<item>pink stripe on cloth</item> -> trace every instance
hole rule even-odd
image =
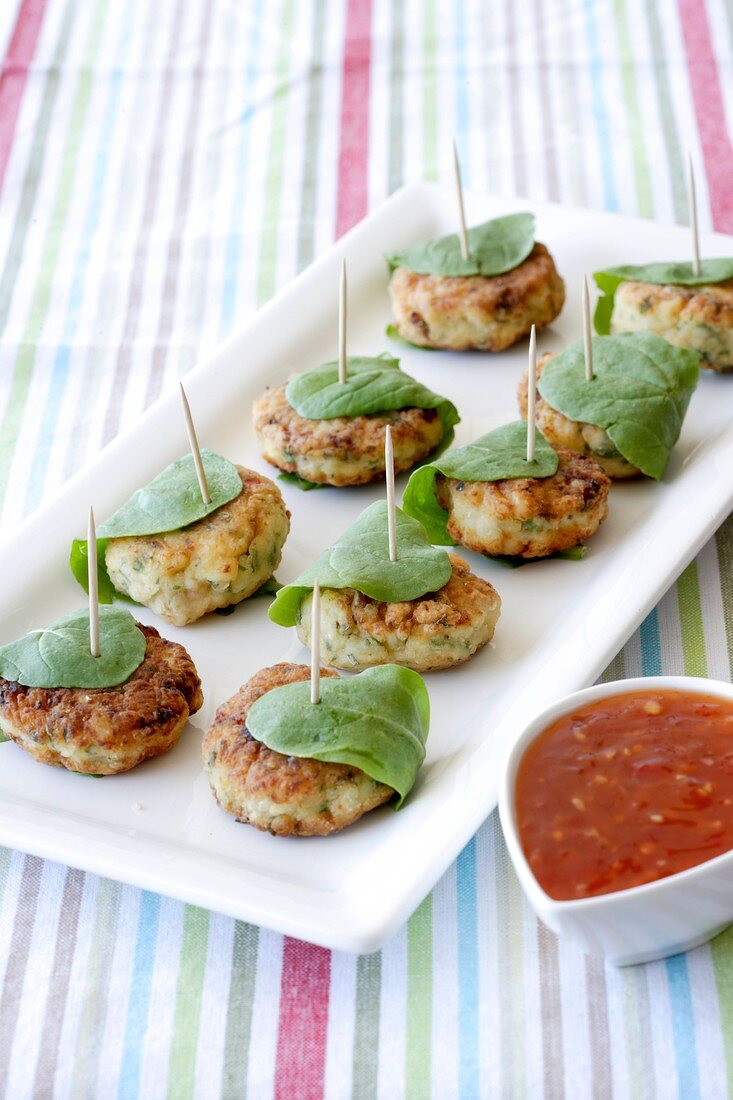
[[[285,938],[283,950],[280,1014],[276,1061],[275,1084],[275,1100],[321,1100],[323,1095],[330,986],[330,951],[292,939]]]
[[[14,138],[17,121],[28,75],[28,70],[35,52],[46,9],[46,0],[22,0],[0,73],[0,185],[1,189]]]
[[[704,0],[679,0],[679,10],[695,111],[705,162],[714,228],[721,232],[733,232],[733,149],[728,131],[718,69]]]
[[[366,215],[368,204],[367,188],[368,168],[372,0],[347,0],[343,72],[342,102],[338,167],[338,195],[336,219],[336,237],[339,237]]]

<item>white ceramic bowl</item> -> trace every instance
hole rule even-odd
[[[694,867],[659,880],[622,891],[574,900],[555,900],[541,888],[526,859],[520,843],[515,814],[515,784],[519,762],[530,743],[557,719],[592,701],[633,691],[663,689],[708,694],[733,701],[733,684],[702,678],[662,676],[624,680],[598,685],[564,697],[540,713],[524,731],[504,759],[499,796],[499,810],[508,850],[524,891],[539,917],[556,933],[574,941],[586,953],[603,956],[619,966],[650,961],[681,952],[704,943],[733,922],[733,850]]]

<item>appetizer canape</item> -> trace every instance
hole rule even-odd
[[[565,300],[564,284],[546,247],[534,240],[534,217],[523,212],[495,219],[467,231],[468,259],[463,258],[458,233],[430,241],[387,255],[391,275],[389,289],[396,326],[389,334],[419,347],[455,350],[504,350],[528,334],[533,324],[539,329],[548,325],[559,315]]]
[[[286,384],[269,388],[253,405],[254,429],[266,460],[307,487],[315,485],[352,486],[365,484],[384,477],[384,429],[391,425],[394,447],[396,473],[408,470],[436,450],[449,445],[459,416],[453,404],[402,372],[397,359],[384,355],[376,357],[347,357],[345,381],[340,381],[338,365],[335,361],[291,377]]]
[[[183,626],[216,609],[236,604],[254,593],[271,578],[280,561],[282,548],[289,531],[289,514],[278,489],[270,479],[204,449],[202,457],[210,500],[204,504],[192,455],[173,462],[98,528],[99,599],[109,604],[118,592],[149,608],[172,625]],[[87,543],[77,540],[72,546],[71,567],[78,581],[86,588],[87,570]]]
[[[154,628],[137,624],[130,612],[120,607],[99,608],[99,657],[90,653],[90,617],[87,608],[65,616],[47,629],[34,631],[0,649],[0,731],[40,762],[85,774],[109,775],[127,771],[148,758],[164,754],[178,742],[188,717],[198,711],[203,701],[200,680],[190,656],[182,646],[162,638]]]
[[[310,669],[304,665],[280,664],[261,670],[219,709],[202,743],[203,760],[214,796],[220,807],[240,821],[280,836],[326,836],[351,824],[366,813],[396,796],[398,808],[412,787],[423,760],[429,725],[429,698],[421,677],[407,669],[389,665],[343,680],[327,669],[321,670],[320,700],[311,703]]]
[[[733,370],[733,259],[711,258],[700,261],[700,274],[694,274],[692,263],[653,263],[639,266],[625,265],[596,272],[594,278],[603,293],[596,308],[595,325],[598,334],[654,333],[676,347],[691,349],[701,354],[701,365],[717,372]]]
[[[671,450],[678,440],[685,413],[699,378],[699,353],[674,347],[650,332],[631,335],[596,337],[592,342],[592,377],[588,377],[582,340],[558,354],[546,353],[537,365],[536,423],[546,440],[556,448],[565,448],[594,459],[610,478],[625,479],[644,474],[657,480],[663,476]],[[519,383],[518,398],[522,418],[527,418],[528,376],[526,372]]]
[[[595,533],[606,515],[610,479],[596,461],[565,448],[553,449],[537,430],[534,459],[527,460],[527,425],[520,421],[497,428],[465,447],[447,453],[412,474],[403,498],[403,510],[423,523],[432,542],[442,545],[459,544],[489,556],[533,559],[571,550]]]
[[[311,599],[315,580],[320,581],[322,614],[320,638],[322,660],[335,667],[350,671],[393,663],[419,671],[443,669],[465,662],[492,639],[502,603],[491,583],[473,574],[462,559],[432,545],[422,525],[396,508],[396,560],[391,562],[388,545],[388,510],[386,502],[378,501],[368,507],[342,537],[289,585],[279,591],[269,610],[270,619],[282,626],[295,626],[302,644],[311,647]]]

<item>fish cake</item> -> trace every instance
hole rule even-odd
[[[564,283],[545,244],[536,243],[530,255],[514,269],[497,276],[446,276],[419,274],[403,267],[396,268],[390,279],[389,290],[397,329],[400,336],[414,345],[449,350],[477,350],[500,351],[510,347],[529,333],[534,323],[538,331],[550,324],[560,313],[565,299]]]
[[[179,530],[156,535],[110,538],[105,551],[106,567],[114,587],[176,626],[185,626],[211,611],[238,603],[251,595],[270,578],[280,563],[282,548],[289,532],[289,515],[279,490],[272,480],[251,470],[237,465],[242,484],[240,495],[202,519]]]
[[[308,419],[300,416],[286,399],[286,384],[269,388],[253,404],[253,425],[265,459],[284,472],[291,473],[314,483],[340,487],[361,485],[383,478],[385,473],[384,444],[386,426],[391,427],[396,474],[406,471],[426,457],[440,444],[444,435],[444,425],[437,410],[412,407],[381,413],[329,419]]]
[[[447,530],[454,540],[469,549],[493,556],[508,556],[532,559],[546,556],[575,547],[594,534],[607,514],[610,479],[596,462],[565,448],[557,448],[559,464],[555,475],[543,478],[512,478],[489,482],[459,481],[439,473],[435,480],[438,503],[448,512]]]
[[[364,814],[388,801],[394,794],[392,788],[377,782],[354,766],[284,755],[272,750],[251,736],[247,728],[247,714],[256,700],[274,688],[310,678],[310,668],[304,665],[282,663],[260,670],[231,698],[220,707],[204,738],[202,749],[204,764],[215,799],[221,808],[239,821],[279,836],[326,836],[351,824]],[[335,677],[337,673],[323,668],[322,677]]]
[[[620,480],[641,476],[642,471],[627,460],[617,449],[605,430],[598,426],[572,420],[548,404],[537,390],[535,423],[546,440],[555,448],[564,447],[593,459],[610,478]],[[518,387],[518,402],[522,419],[527,420],[528,372],[524,372]],[[549,352],[544,354],[537,364],[537,379],[541,374],[543,369],[555,355]]]
[[[701,366],[717,372],[725,372],[733,369],[733,278],[718,284],[693,286],[660,285],[630,281],[622,282],[616,289],[610,327],[611,334],[645,332],[652,332],[677,347],[695,350],[701,354]]]
[[[155,628],[137,623],[146,638],[146,652],[142,662],[128,680],[118,686],[98,689],[29,687],[0,678],[0,730],[41,763],[65,768],[82,774],[109,775],[127,771],[149,758],[164,754],[176,745],[189,717],[199,710],[203,701],[201,683],[192,659],[181,645],[162,638]]]
[[[416,600],[390,603],[376,600],[352,589],[321,589],[321,650],[331,666],[352,671],[384,664],[398,664],[420,672],[449,668],[467,661],[492,639],[502,604],[499,595],[490,583],[474,574],[462,559],[451,553],[452,574],[448,582],[436,592],[426,594]],[[296,631],[301,642],[310,648],[312,596],[302,600]]]

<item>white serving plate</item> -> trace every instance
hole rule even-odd
[[[639,482],[613,487],[610,514],[583,562],[547,561],[512,571],[467,552],[471,567],[494,583],[504,602],[495,642],[462,668],[427,676],[433,711],[427,759],[413,796],[398,815],[386,807],[328,839],[280,839],[236,823],[216,807],[201,766],[200,739],[217,706],[262,665],[309,658],[293,633],[269,623],[264,597],[248,601],[229,617],[214,616],[184,629],[171,628],[142,608],[139,616],[188,648],[202,676],[206,701],[176,750],[125,775],[97,781],[39,765],[11,743],[0,746],[0,842],[251,921],[331,948],[361,952],[375,950],[402,924],[497,803],[498,761],[533,714],[563,694],[591,684],[733,506],[733,424],[729,411],[732,380],[705,374],[694,399],[664,483]],[[250,425],[250,405],[265,385],[335,356],[338,268],[343,255],[349,265],[351,353],[377,353],[389,345],[383,331],[390,317],[382,252],[454,229],[454,195],[436,185],[418,184],[402,189],[307,270],[210,359],[188,375],[187,388],[202,444],[275,476],[259,455]],[[70,540],[83,532],[90,502],[101,520],[186,448],[177,392],[171,392],[66,485],[59,497],[28,520],[1,551],[0,642],[46,623],[83,602],[66,564]],[[538,238],[548,244],[567,283],[570,298],[556,326],[540,336],[540,352],[579,338],[581,275],[609,264],[684,257],[688,250],[688,231],[589,211],[536,206]],[[515,387],[527,360],[525,343],[501,355],[435,353],[395,347],[406,370],[456,403],[464,418],[456,433],[459,445],[516,416]],[[282,489],[292,513],[292,530],[277,577],[288,582],[381,493],[381,488],[303,492],[287,484]],[[531,207],[525,202],[468,194],[469,222]],[[701,244],[704,255],[730,255],[733,243],[724,236],[704,235]]]

